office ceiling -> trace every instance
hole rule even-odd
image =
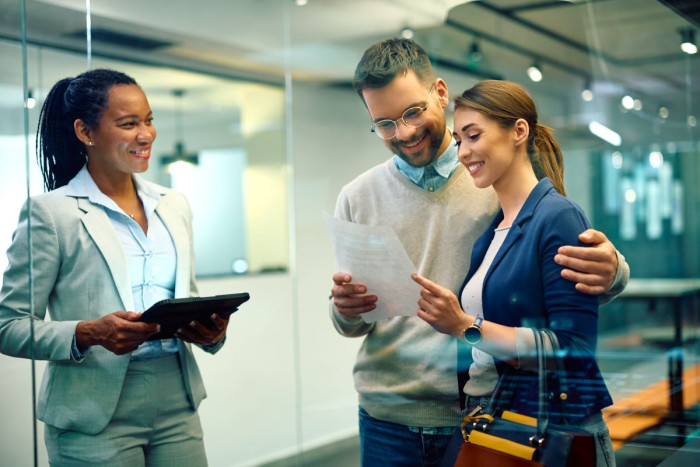
[[[542,90],[577,91],[590,79],[598,95],[630,93],[657,101],[655,105],[675,99],[691,99],[700,93],[700,79],[688,79],[698,73],[700,53],[690,57],[680,51],[680,29],[692,26],[698,11],[686,0],[491,0],[466,2],[459,0],[309,0],[305,6],[297,6],[294,0],[204,0],[197,2],[186,0],[91,0],[92,53],[154,65],[175,65],[185,69],[206,71],[215,75],[283,84],[285,71],[290,69],[295,79],[347,84],[364,49],[377,40],[398,35],[403,27],[413,28],[416,40],[424,47],[439,66],[477,78],[495,77],[527,82],[525,70],[534,60],[540,63],[545,79],[536,85]],[[26,0],[27,38],[33,44],[85,52],[86,0]],[[0,0],[0,37],[15,39],[21,37],[19,0]],[[59,60],[42,65],[45,83],[75,73],[75,64]],[[6,69],[0,64],[0,82],[20,82],[16,67]],[[476,39],[483,57],[477,62],[469,59],[470,46]],[[167,72],[157,76],[164,87],[187,87],[187,83],[169,83]]]

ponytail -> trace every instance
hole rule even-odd
[[[563,157],[559,146],[554,138],[552,130],[548,127],[537,122],[531,138],[532,146],[529,151],[532,164],[538,180],[548,176],[554,187],[561,195],[566,196],[563,178]]]
[[[99,122],[107,106],[111,87],[117,85],[135,85],[136,81],[124,73],[107,69],[95,69],[83,73],[74,78],[66,78],[57,82],[49,92],[40,112],[36,145],[38,162],[44,179],[45,189],[49,191],[66,185],[81,169],[87,161],[87,152],[84,144],[76,137],[73,123],[80,118],[87,126],[94,130],[99,127]]]
[[[44,180],[44,184],[47,191],[66,185],[78,172],[86,162],[86,152],[83,144],[77,139],[73,127],[73,120],[66,110],[64,96],[72,80],[71,78],[65,78],[56,83],[49,92],[42,107],[39,119],[37,146],[37,157]]]

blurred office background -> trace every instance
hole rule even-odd
[[[217,356],[197,353],[209,396],[200,409],[210,465],[357,465],[357,402],[351,375],[360,340],[339,337],[328,319],[328,296],[336,263],[321,213],[332,212],[339,189],[357,175],[390,155],[369,129],[369,117],[350,84],[355,66],[369,44],[391,37],[411,37],[424,47],[454,96],[483,78],[509,79],[527,86],[538,104],[542,122],[552,127],[565,152],[567,192],[586,211],[595,228],[603,230],[629,261],[634,281],[627,294],[601,309],[599,359],[617,404],[607,415],[616,442],[618,465],[672,465],[688,453],[698,460],[698,401],[700,397],[698,283],[700,275],[700,146],[697,123],[700,114],[700,56],[697,52],[700,8],[694,0],[352,0],[207,0],[196,2],[181,0],[0,0],[0,270],[24,199],[44,189],[35,159],[35,130],[43,98],[56,80],[93,68],[111,67],[132,75],[144,89],[153,108],[158,136],[147,178],[185,192],[193,206],[198,278],[202,295],[248,291],[252,298],[231,320],[227,344]],[[33,424],[32,404],[45,364],[0,356],[0,466],[47,465],[41,423]]]

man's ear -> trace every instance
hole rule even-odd
[[[447,107],[449,103],[449,93],[446,82],[441,78],[437,78],[435,82],[434,81],[435,91],[439,97],[439,101],[443,109]]]
[[[91,135],[91,130],[85,123],[85,122],[80,119],[76,119],[73,124],[74,130],[76,136],[81,142],[87,146],[89,146],[92,140]]]
[[[530,130],[529,125],[526,120],[520,118],[514,123],[513,128],[514,142],[516,146],[522,144],[526,144],[529,136]]]

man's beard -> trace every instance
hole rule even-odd
[[[439,134],[431,133],[429,129],[425,129],[418,137],[407,142],[405,141],[400,142],[396,141],[392,141],[391,146],[392,152],[398,156],[410,165],[414,167],[424,167],[428,165],[438,158],[438,152],[444,139],[445,129],[444,125]],[[403,146],[408,143],[409,144],[422,140],[427,134],[430,139],[428,146],[418,153],[409,154],[403,153]],[[422,159],[425,151],[428,151],[428,159],[419,161],[418,159]]]

